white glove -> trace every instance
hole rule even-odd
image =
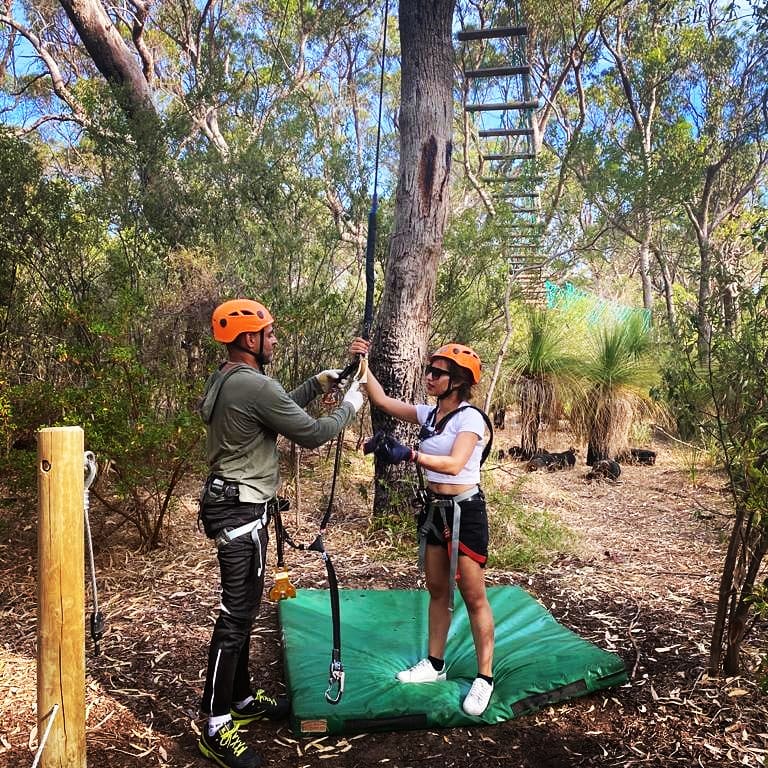
[[[363,396],[359,388],[361,384],[357,381],[352,383],[345,395],[342,402],[351,404],[353,406],[355,414],[359,411],[363,404]]]
[[[342,371],[342,369],[327,369],[315,375],[315,377],[320,385],[323,393],[327,393],[339,380],[339,375]]]

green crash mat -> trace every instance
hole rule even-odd
[[[561,625],[528,593],[518,587],[491,587],[488,594],[495,621],[494,694],[491,704],[480,719],[466,715],[460,706],[478,670],[467,613],[457,590],[456,605],[447,643],[447,681],[427,684],[403,684],[394,675],[426,656],[428,595],[426,591],[340,590],[342,660],[346,675],[345,690],[338,705],[325,701],[332,644],[329,592],[321,590],[300,590],[295,599],[280,601],[279,609],[288,692],[292,698],[292,729],[298,735],[325,733],[333,734],[489,724],[505,721],[553,703],[626,682],[627,678],[622,659],[588,642]]]

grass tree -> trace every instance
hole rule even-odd
[[[658,361],[653,356],[654,348],[653,338],[642,314],[633,313],[620,320],[601,325],[591,336],[581,369],[585,384],[578,392],[571,414],[573,427],[588,441],[587,463],[616,456],[628,449],[631,430],[635,424],[660,415],[660,407],[652,398],[650,392],[659,379]]]
[[[544,422],[556,427],[563,403],[577,385],[580,363],[573,351],[572,339],[574,335],[565,315],[558,311],[533,308],[527,312],[525,333],[522,342],[511,356],[511,379],[519,406],[521,426],[521,447],[524,457],[531,457],[538,449],[538,436]]]

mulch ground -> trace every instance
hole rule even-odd
[[[263,753],[268,765],[310,768],[316,766],[408,768],[417,766],[535,768],[570,766],[714,767],[731,765],[762,766],[768,753],[768,709],[759,674],[768,632],[757,623],[745,652],[743,678],[711,679],[706,674],[709,638],[729,520],[723,477],[710,469],[693,470],[687,454],[672,444],[659,444],[656,467],[625,466],[619,482],[586,482],[583,462],[570,471],[525,474],[523,465],[506,461],[492,469],[495,484],[512,488],[530,508],[552,511],[578,536],[572,550],[531,574],[488,569],[490,583],[521,585],[540,600],[562,624],[624,660],[630,679],[626,685],[546,708],[532,715],[489,727],[300,738],[283,723],[254,724],[247,729],[247,739]],[[197,711],[209,637],[218,606],[216,562],[210,543],[196,529],[192,494],[184,510],[173,515],[163,549],[141,555],[125,528],[107,536],[116,521],[92,509],[101,606],[108,623],[101,656],[87,656],[87,763],[93,767],[173,766],[189,768],[211,764],[198,755],[195,744],[201,721]],[[36,502],[0,499],[0,677],[0,767],[31,766],[38,742],[35,708],[36,578]],[[371,485],[366,463],[354,460],[346,466],[341,492],[345,509],[334,518],[326,546],[345,555],[336,565],[343,588],[411,588],[422,583],[412,555],[399,557],[384,532],[369,532],[369,504],[361,492]],[[283,675],[276,605],[265,602],[252,643],[252,672],[263,687],[279,689]],[[306,457],[318,466],[302,484],[304,539],[309,539],[316,513],[312,505],[330,479],[322,455]],[[318,558],[291,561],[292,577],[298,588],[324,585],[324,571]]]

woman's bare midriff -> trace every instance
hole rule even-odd
[[[429,482],[427,485],[429,489],[435,493],[443,495],[457,495],[476,487],[478,484],[469,484],[459,485],[444,483],[437,483]]]

